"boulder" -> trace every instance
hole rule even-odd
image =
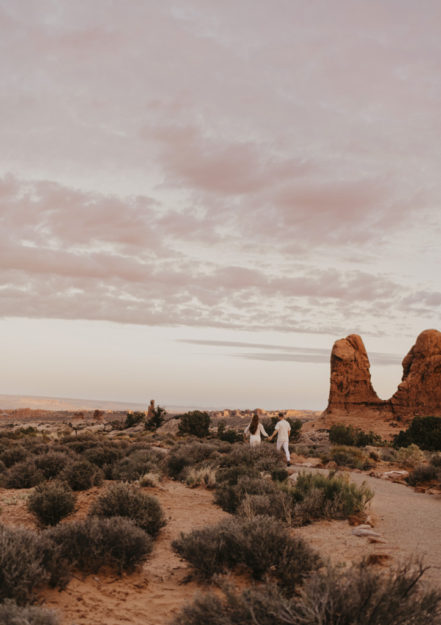
[[[337,340],[334,344],[331,355],[331,371],[329,401],[325,414],[331,414],[335,412],[351,412],[365,407],[376,408],[383,406],[385,402],[378,397],[371,383],[370,364],[364,344],[359,335],[353,334],[343,339]]]
[[[402,362],[403,368],[402,381],[390,401],[393,413],[400,416],[441,416],[441,332],[433,329],[429,329],[422,332],[417,338],[416,342]]]

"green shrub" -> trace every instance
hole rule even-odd
[[[398,449],[396,456],[396,461],[402,465],[408,467],[413,467],[425,461],[425,454],[417,445],[412,443],[407,447],[402,447]]]
[[[67,482],[73,491],[87,490],[93,486],[96,486],[101,484],[103,480],[103,472],[94,465],[86,460],[78,460],[70,463],[63,471],[60,475],[61,479]]]
[[[334,444],[341,445],[363,447],[367,445],[376,445],[381,444],[382,441],[380,436],[371,431],[367,433],[359,428],[351,426],[346,426],[342,424],[336,424],[331,426],[329,433],[330,442]]]
[[[230,428],[226,428],[225,422],[221,421],[218,425],[217,432],[217,436],[220,440],[231,443],[239,442],[243,440],[243,432],[238,432],[234,429]]]
[[[127,429],[132,427],[144,421],[146,415],[142,412],[134,412],[132,413],[127,413],[126,419],[124,424],[124,428]]]
[[[217,482],[216,485],[214,502],[227,512],[235,513],[246,495],[266,495],[276,492],[276,485],[270,480],[258,477],[250,477],[246,475],[241,475],[235,484],[227,481]]]
[[[240,565],[247,567],[254,579],[261,580],[265,574],[271,575],[290,595],[305,576],[320,565],[320,558],[300,538],[292,537],[285,525],[267,516],[262,516],[251,519],[228,519],[215,526],[193,531],[187,534],[181,534],[179,539],[173,541],[172,546],[177,553],[191,564],[200,579],[209,580],[215,575],[235,568]]]
[[[146,560],[153,547],[153,540],[147,533],[138,527],[130,519],[118,517],[106,518],[90,517],[83,520],[60,524],[46,531],[47,537],[59,546],[62,557],[73,567],[86,573],[96,573],[104,566],[113,568],[119,575],[123,572],[133,572],[137,566]]]
[[[35,463],[37,467],[43,474],[45,479],[52,479],[57,477],[71,461],[72,457],[65,453],[53,451],[48,452],[35,457]]]
[[[14,602],[8,601],[0,605],[0,623],[3,625],[59,625],[59,620],[56,614],[52,611],[39,607],[28,606],[24,607],[17,606]]]
[[[149,431],[154,431],[160,427],[164,422],[165,418],[167,414],[166,410],[160,406],[154,408],[152,416],[146,421],[145,425],[145,429]]]
[[[365,470],[374,467],[374,462],[370,459],[366,453],[360,449],[354,447],[341,445],[339,446],[333,446],[327,455],[322,458],[323,462],[328,459],[335,462],[339,466],[343,466],[351,468],[355,468]]]
[[[441,594],[439,590],[421,587],[420,579],[424,569],[407,562],[398,569],[381,572],[368,567],[363,563],[346,571],[328,567],[324,572],[314,572],[297,596],[287,597],[285,592],[271,584],[267,584],[248,589],[238,595],[231,587],[224,587],[224,597],[210,593],[197,596],[193,603],[184,607],[180,614],[174,619],[172,625],[199,625],[204,622],[213,625],[439,625],[441,613]]]
[[[34,460],[30,459],[14,464],[4,475],[4,483],[6,488],[19,489],[32,488],[44,480],[44,473],[38,469]]]
[[[394,438],[393,444],[396,448],[403,447],[407,447],[411,444],[415,444],[422,449],[432,451],[441,451],[441,417],[429,416],[427,417],[415,417],[408,428],[399,432]]]
[[[24,528],[10,528],[0,524],[0,602],[6,599],[12,599],[20,605],[33,601],[35,597],[36,589],[46,583],[63,586],[67,581],[67,573],[58,557],[57,551],[54,545],[44,537]]]
[[[363,513],[367,504],[373,498],[373,493],[364,482],[360,487],[351,482],[344,476],[332,474],[326,475],[318,473],[300,473],[295,484],[285,486],[285,492],[291,497],[292,507],[292,524],[297,525],[303,525],[322,518],[346,518],[352,515]]]
[[[62,519],[66,517],[74,511],[76,499],[74,494],[66,484],[55,481],[43,483],[37,486],[28,500],[28,508],[37,518],[41,525],[45,526],[50,525],[55,525]]]
[[[178,416],[180,420],[179,425],[179,433],[184,434],[193,435],[199,438],[203,438],[209,435],[210,418],[209,413],[195,410]]]
[[[89,515],[94,515],[101,518],[120,517],[125,517],[130,519],[139,527],[145,531],[153,537],[157,536],[161,528],[166,524],[164,514],[161,506],[156,498],[150,495],[144,493],[138,488],[128,484],[122,483],[117,483],[109,486],[104,493],[101,494],[90,508]]]

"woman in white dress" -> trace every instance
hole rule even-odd
[[[261,442],[261,435],[268,438],[268,435],[265,430],[263,426],[259,421],[259,417],[257,413],[254,413],[251,421],[244,431],[244,435],[245,437],[249,435],[250,442],[250,446],[253,447],[259,446]]]

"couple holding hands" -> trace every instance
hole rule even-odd
[[[270,441],[277,435],[277,450],[284,450],[288,466],[290,466],[289,438],[291,427],[289,423],[285,418],[284,413],[280,412],[278,415],[278,421],[275,426],[275,430],[271,436],[269,436],[260,422],[258,414],[254,413],[251,421],[244,431],[244,435],[250,437],[250,446],[253,447],[260,445],[262,436],[266,438]]]

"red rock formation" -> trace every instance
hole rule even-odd
[[[441,332],[432,329],[423,331],[418,337],[415,344],[403,360],[403,374],[402,381],[390,401],[393,413],[400,416],[441,416]]]
[[[344,339],[340,339],[334,343],[331,355],[331,372],[329,402],[325,414],[331,414],[335,412],[349,412],[363,408],[379,408],[386,403],[378,397],[371,383],[370,364],[363,341],[359,335],[353,334]]]

